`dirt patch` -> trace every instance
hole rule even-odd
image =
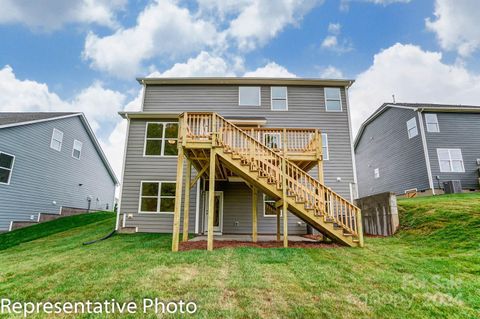
[[[214,249],[225,248],[249,247],[262,248],[283,248],[283,242],[271,241],[264,241],[255,243],[248,241],[214,241]],[[333,243],[317,242],[297,242],[289,241],[288,247],[293,248],[335,248],[342,247],[337,244]],[[180,243],[179,250],[183,251],[194,250],[207,250],[207,241],[189,241]]]

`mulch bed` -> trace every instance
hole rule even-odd
[[[248,241],[235,241],[214,241],[214,249],[225,248],[249,247],[262,248],[283,248],[283,241],[278,242],[276,241],[264,241],[255,243]],[[337,244],[333,243],[317,242],[297,242],[289,241],[289,248],[335,248],[342,247]],[[189,241],[187,242],[180,242],[179,250],[183,251],[194,250],[207,250],[207,241]]]

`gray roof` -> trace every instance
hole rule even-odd
[[[0,112],[0,126],[3,125],[14,124],[35,121],[49,119],[65,116],[72,115],[78,113],[68,112]]]

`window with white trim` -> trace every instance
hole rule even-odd
[[[328,135],[325,133],[323,133],[321,134],[322,138],[322,148],[323,160],[329,160],[329,152]]]
[[[425,116],[427,131],[430,132],[440,132],[439,125],[438,121],[437,114],[427,113]]]
[[[288,110],[288,108],[287,87],[277,87],[273,86],[272,88],[271,86],[271,110],[278,111],[284,111]]]
[[[281,134],[279,133],[264,133],[264,144],[268,147],[274,149],[279,149],[282,147]]]
[[[416,119],[415,117],[407,121],[407,127],[408,135],[409,139],[410,139],[418,135],[418,132]]]
[[[277,215],[276,208],[275,206],[276,200],[272,198],[265,194],[264,193],[263,198],[264,217],[276,217]],[[282,215],[282,211],[280,209],[280,215]]]
[[[15,156],[2,152],[0,152],[0,184],[7,184],[7,186],[10,182],[14,164]]]
[[[260,87],[256,87],[240,86],[239,89],[239,105],[242,106],[260,106],[261,104],[260,91]]]
[[[148,181],[142,181],[140,195],[139,212],[144,213],[174,213],[175,202],[176,182]]]
[[[144,152],[144,156],[177,156],[178,152],[177,144],[178,138],[178,122],[148,122],[146,125],[146,130]]]
[[[465,172],[464,164],[461,149],[442,149],[438,148],[437,151],[440,169],[441,172],[450,173],[461,173]]]
[[[51,143],[50,147],[55,150],[60,151],[61,151],[63,140],[63,132],[55,128],[54,127],[51,139]]]
[[[77,140],[74,140],[72,152],[72,157],[77,158],[75,159],[80,159],[81,155],[81,154],[83,143]]]
[[[341,112],[342,110],[341,93],[340,88],[324,88],[325,101],[325,105],[326,111],[331,112]]]
[[[379,168],[375,168],[374,171],[374,178],[377,179],[381,176],[380,175]]]

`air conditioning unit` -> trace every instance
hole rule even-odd
[[[453,180],[444,182],[443,183],[444,192],[447,194],[462,193],[462,188],[461,181],[459,180]]]

